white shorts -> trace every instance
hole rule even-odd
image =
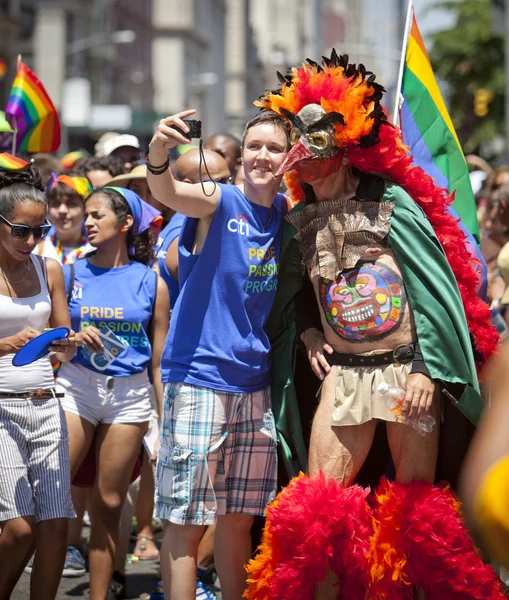
[[[102,374],[82,366],[69,363],[64,363],[61,367],[57,377],[56,388],[57,392],[66,394],[61,401],[64,411],[78,415],[93,424],[142,423],[150,420],[152,407],[151,402],[152,391],[146,370],[142,372],[125,377],[113,377]]]

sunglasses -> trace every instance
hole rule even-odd
[[[10,227],[11,231],[11,236],[15,239],[24,239],[28,238],[32,233],[35,239],[41,239],[45,237],[51,229],[52,225],[46,220],[44,225],[39,226],[35,227],[31,227],[26,225],[18,224],[13,224],[8,221],[4,216],[0,215],[0,220]]]

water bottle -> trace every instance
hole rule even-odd
[[[432,415],[428,414],[423,415],[416,420],[411,421],[403,411],[405,394],[405,390],[399,387],[391,387],[388,383],[384,382],[378,386],[378,393],[383,397],[384,403],[394,414],[397,417],[398,421],[410,426],[421,435],[425,435],[432,432],[436,422]]]

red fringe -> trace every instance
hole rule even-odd
[[[446,189],[436,186],[432,178],[421,168],[411,164],[413,160],[406,146],[402,143],[400,130],[394,126],[383,124],[380,129],[380,142],[371,147],[365,148],[352,145],[346,146],[347,154],[351,165],[366,173],[378,173],[402,187],[421,208],[431,224],[442,246],[455,277],[463,302],[468,327],[475,343],[478,371],[494,353],[500,340],[495,328],[491,323],[491,310],[476,294],[478,277],[471,264],[471,257],[466,247],[464,234],[455,219],[446,210],[453,199]],[[291,195],[296,203],[302,201],[304,196],[298,178],[293,172],[285,177],[285,182]]]
[[[357,486],[343,488],[338,482],[321,474],[313,478],[301,475],[290,483],[267,509],[267,519],[259,554],[247,565],[248,585],[244,597],[253,600],[313,600],[316,585],[326,577],[327,569],[331,568],[338,577],[340,585],[337,598],[348,600],[365,600],[368,585],[366,557],[371,529],[371,513],[365,498],[370,491]]]
[[[422,481],[406,485],[382,481],[376,496],[380,506],[374,511],[375,529],[368,558],[372,580],[373,598],[409,598],[413,597],[390,592],[390,583],[405,593],[411,589],[411,584],[424,589],[426,597],[432,600],[500,600],[505,598],[500,581],[491,566],[484,564],[476,551],[462,520],[459,503],[449,489],[437,487]]]

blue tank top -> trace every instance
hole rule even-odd
[[[107,269],[94,266],[85,258],[74,263],[74,283],[69,308],[71,319],[71,325],[74,331],[79,331],[90,325],[99,329],[105,324],[128,346],[110,366],[100,372],[106,375],[119,377],[127,376],[144,371],[148,367],[151,356],[151,347],[148,335],[148,331],[156,295],[157,281],[156,273],[144,265],[134,261],[122,267]],[[96,370],[79,349],[72,362],[83,366],[91,370]],[[64,265],[63,269],[67,291],[70,284],[70,265]]]
[[[172,243],[179,235],[185,216],[179,213],[175,213],[171,220],[161,232],[158,239],[158,243],[156,249],[156,256],[158,263],[160,276],[164,280],[168,287],[170,296],[170,306],[172,310],[179,294],[179,286],[178,281],[173,278],[166,265],[166,254],[169,247]]]
[[[250,393],[261,390],[270,384],[270,345],[264,327],[275,297],[278,279],[282,221],[286,213],[286,198],[278,193],[271,209],[251,204],[236,186],[221,183],[221,196],[201,253],[197,256],[191,253],[198,219],[186,218],[180,233],[179,244],[179,273],[180,293],[174,308],[162,360],[162,382],[184,382],[222,391]]]

